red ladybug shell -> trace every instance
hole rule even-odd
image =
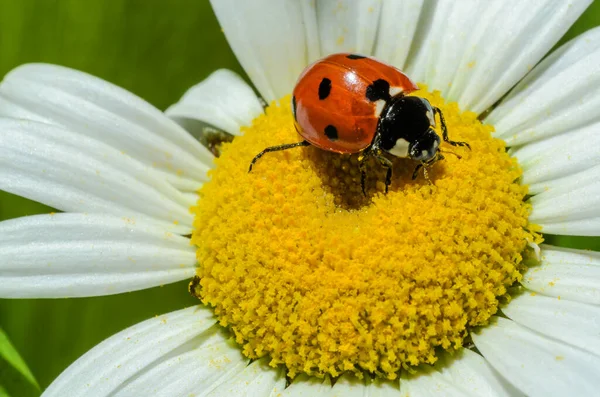
[[[419,89],[404,73],[394,67],[372,58],[346,53],[329,55],[307,67],[300,76],[294,89],[292,103],[298,132],[307,141],[313,145],[325,150],[341,153],[354,153],[359,152],[370,146],[376,133],[379,117],[385,104],[385,99],[375,99],[367,94],[369,90],[389,83],[389,96],[386,92],[387,97],[406,94]]]

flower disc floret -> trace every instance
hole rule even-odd
[[[414,160],[395,159],[393,181],[388,195],[384,194],[384,170],[370,163],[366,198],[362,193],[356,155],[341,155],[310,147],[266,154],[248,174],[249,161],[265,147],[298,141],[287,97],[268,107],[240,137],[223,146],[223,152],[211,174],[211,181],[203,186],[195,213],[195,230],[192,240],[197,247],[199,281],[192,290],[204,303],[212,306],[221,324],[230,328],[247,356],[253,358],[269,355],[272,365],[285,364],[291,377],[300,373],[337,376],[347,370],[360,375],[365,371],[393,379],[400,368],[435,362],[438,348],[449,350],[461,348],[470,327],[484,325],[497,310],[499,298],[507,295],[507,288],[521,278],[519,267],[526,244],[537,237],[527,229],[530,208],[523,201],[528,189],[518,184],[521,173],[518,163],[507,154],[503,142],[492,137],[493,126],[481,124],[474,113],[460,112],[456,103],[445,104],[439,94],[421,90],[416,93],[442,109],[453,140],[469,142],[471,151],[442,144],[442,151],[454,151],[463,158],[449,155],[428,170],[432,186],[421,175],[413,181]]]

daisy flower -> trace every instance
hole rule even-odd
[[[600,253],[540,245],[542,234],[600,236],[600,115],[600,29],[592,29],[543,58],[591,2],[587,0],[489,1],[253,1],[213,0],[213,8],[236,55],[268,107],[239,76],[222,69],[192,88],[164,114],[133,94],[81,72],[46,64],[23,65],[8,73],[0,85],[0,189],[55,207],[62,212],[0,222],[0,296],[8,298],[56,298],[117,294],[191,278],[190,291],[202,304],[146,320],[104,341],[67,368],[45,392],[44,396],[432,396],[588,396],[600,390]],[[423,177],[412,180],[413,161],[396,159],[390,192],[385,195],[381,174],[374,166],[362,195],[356,155],[335,155],[310,146],[267,155],[248,174],[249,161],[264,147],[297,141],[289,97],[299,74],[311,62],[338,51],[372,55],[403,70],[421,86],[417,94],[443,110],[452,139],[469,142],[472,150],[453,148],[461,158],[449,156],[429,169],[432,186]],[[233,136],[233,141],[207,131],[207,125]]]

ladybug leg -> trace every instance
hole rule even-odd
[[[443,159],[444,158],[442,154],[444,153],[448,154],[452,154],[452,155],[457,157],[458,159],[462,159],[462,156],[461,156],[456,153],[450,151],[446,151],[446,150],[442,152],[439,148],[438,151],[440,156],[441,154]]]
[[[427,169],[432,164],[430,163],[423,162],[419,164],[418,164],[415,169],[413,173],[412,178],[414,180],[417,178],[419,170],[422,168],[423,170],[424,177],[430,185],[434,185],[433,184],[429,177]]]
[[[412,178],[414,180],[417,178],[419,170],[423,167],[423,173],[425,178],[430,185],[433,185],[433,183],[429,177],[428,172],[428,168],[438,161],[443,160],[446,158],[438,151],[437,155],[432,159],[431,160],[426,162],[422,162],[416,166],[416,167],[413,173]]]
[[[366,152],[365,154],[364,152],[359,155],[358,160],[359,164],[359,168],[361,175],[361,186],[363,194],[365,197],[367,196],[366,191],[366,186],[365,188],[366,182],[367,166],[366,162],[370,156],[370,152]]]
[[[385,157],[380,152],[376,154],[376,159],[380,162],[381,166],[385,167],[386,169],[385,191],[386,195],[388,192],[390,184],[391,186],[392,174],[392,170],[393,164],[389,159]]]
[[[446,142],[454,146],[466,146],[470,150],[471,148],[469,144],[465,142],[453,141],[452,142],[449,138],[447,129],[444,116],[440,109],[436,107],[433,107],[434,111],[439,117],[442,131],[443,139]]]
[[[412,176],[412,180],[415,180],[417,178],[419,170],[424,166],[422,165],[424,164],[420,163],[415,167],[415,169]]]
[[[445,159],[445,157],[441,154],[443,153],[438,152],[436,156],[431,160],[430,161],[425,163],[423,167],[424,176],[430,185],[433,185],[433,183],[429,177],[428,172],[428,168],[432,166],[433,164],[437,162]]]
[[[430,179],[428,174],[427,167],[428,166],[424,166],[423,169],[424,178],[425,178],[430,185],[434,185],[433,184]]]
[[[257,160],[261,158],[265,154],[270,152],[286,150],[289,149],[302,146],[310,146],[310,143],[307,141],[300,142],[269,147],[265,149],[256,155],[251,162],[249,168],[248,172],[251,172],[253,167]]]
[[[387,195],[389,187],[391,185],[392,175],[392,168],[390,167],[388,167],[386,173],[385,188],[385,192]]]

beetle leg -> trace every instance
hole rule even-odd
[[[433,184],[429,177],[427,169],[431,164],[432,163],[423,162],[419,164],[418,164],[415,169],[413,173],[412,178],[414,180],[417,178],[419,170],[422,168],[424,177],[429,184],[433,186]]]
[[[385,191],[386,195],[388,192],[390,184],[391,186],[392,175],[392,171],[393,163],[389,159],[385,157],[380,152],[376,154],[376,159],[380,162],[381,166],[385,167],[387,170],[386,169]]]
[[[443,115],[440,109],[436,107],[433,107],[434,111],[439,117],[442,131],[443,139],[446,142],[454,146],[465,146],[470,149],[471,149],[470,145],[466,142],[452,141],[449,138],[447,129],[444,116]]]
[[[423,167],[423,171],[424,177],[428,182],[431,186],[433,183],[429,177],[428,172],[428,168],[432,166],[433,164],[437,162],[445,159],[445,158],[442,153],[438,151],[436,156],[430,160],[426,162],[424,161],[417,165],[413,173],[412,178],[414,180],[417,178],[419,170]]]
[[[385,192],[387,195],[389,187],[391,185],[392,173],[392,168],[390,167],[388,167],[386,173],[385,188]]]
[[[368,159],[369,155],[369,152],[365,153],[361,153],[358,158],[359,165],[359,169],[361,174],[361,186],[363,194],[365,197],[367,196],[366,191],[366,170],[367,166],[366,163]]]
[[[424,165],[423,167],[423,171],[424,177],[430,185],[434,185],[433,184],[429,177],[427,169],[428,165]]]
[[[422,165],[424,164],[420,163],[415,167],[415,169],[412,176],[412,180],[415,180],[417,178],[419,170],[424,166]]]
[[[438,148],[438,152],[441,156],[444,153],[448,154],[452,154],[452,155],[457,157],[458,159],[462,159],[462,156],[461,156],[456,153],[452,152],[448,150],[445,150],[443,151],[439,149]]]
[[[286,144],[269,147],[265,149],[256,155],[251,162],[249,168],[248,172],[251,172],[253,167],[257,160],[261,158],[265,154],[269,152],[280,151],[303,146],[310,146],[309,142],[305,140],[300,142],[290,144]]]

